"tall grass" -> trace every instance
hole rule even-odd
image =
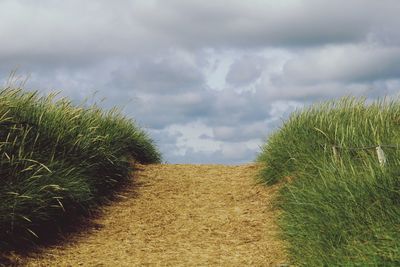
[[[381,100],[368,105],[365,100],[348,97],[340,100],[315,105],[304,110],[295,112],[269,139],[258,158],[265,166],[260,177],[268,184],[284,181],[279,204],[284,211],[280,221],[284,236],[289,244],[289,253],[294,264],[308,266],[368,266],[372,265],[387,266],[400,266],[400,101]],[[382,145],[387,161],[385,166],[380,166],[374,146]],[[336,146],[336,155],[332,147]]]
[[[131,159],[142,163],[160,162],[160,154],[149,137],[130,120],[116,110],[103,111],[95,105],[89,107],[75,106],[66,98],[56,100],[55,95],[41,96],[36,92],[25,92],[20,89],[5,88],[0,90],[0,247],[10,246],[12,240],[16,241],[37,239],[36,231],[41,225],[55,223],[69,213],[90,211],[98,202],[102,200],[120,184],[126,180],[131,169],[130,164]]]

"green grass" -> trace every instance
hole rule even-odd
[[[159,152],[145,132],[136,126],[133,121],[125,117],[116,109],[105,111],[96,106],[75,106],[66,98],[56,100],[55,95],[41,96],[36,92],[25,92],[20,89],[0,88],[0,247],[9,247],[16,243],[26,242],[38,239],[36,230],[45,225],[56,224],[69,214],[89,212],[108,197],[117,187],[127,181],[131,167],[130,163],[132,160],[142,163],[157,163],[161,161]]]
[[[400,101],[396,100],[391,101],[383,100],[368,104],[363,100],[348,97],[340,100],[323,103],[293,113],[280,129],[270,136],[258,158],[265,166],[260,176],[265,183],[270,184],[282,181],[283,185],[278,203],[283,211],[280,221],[284,237],[289,243],[288,251],[293,263],[305,266],[375,266],[400,266]],[[355,149],[361,147],[373,147],[381,144],[388,161],[385,166],[380,166],[375,148]],[[332,146],[337,146],[337,157],[334,154]]]

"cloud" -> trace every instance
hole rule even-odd
[[[119,64],[118,68],[112,72],[112,77],[110,82],[110,86],[116,86],[122,89],[137,91],[148,94],[152,93],[169,94],[178,92],[187,91],[196,87],[201,86],[205,83],[205,78],[200,68],[202,66],[197,61],[196,54],[173,50],[161,56],[157,57],[146,57],[140,60],[130,59]]]
[[[286,82],[294,84],[301,84],[312,85],[317,83],[334,81],[346,83],[351,82],[362,82],[380,80],[395,78],[400,76],[400,47],[388,47],[365,45],[329,46],[307,52],[287,62],[283,69],[282,79]]]
[[[393,96],[398,93],[400,84],[400,18],[397,13],[397,0],[355,0],[351,1],[289,0],[225,0],[201,1],[169,0],[61,1],[39,0],[34,2],[26,0],[5,0],[0,2],[0,79],[5,80],[11,70],[18,66],[22,75],[31,75],[26,86],[45,92],[57,90],[79,102],[99,91],[92,101],[106,97],[100,103],[103,107],[122,106],[125,114],[134,118],[151,133],[169,162],[224,163],[239,163],[253,160],[264,138],[278,127],[283,120],[294,110],[318,101],[350,94],[374,99],[386,95]]]
[[[168,1],[81,1],[73,0],[54,3],[53,1],[43,0],[32,2],[24,0],[5,0],[0,2],[0,14],[1,20],[0,35],[2,42],[0,57],[3,61],[13,62],[17,59],[20,63],[37,61],[49,64],[59,63],[79,65],[104,59],[110,57],[120,57],[146,55],[156,56],[163,51],[173,48],[199,50],[205,47],[247,49],[270,47],[304,47],[336,43],[348,43],[364,41],[367,37],[383,40],[399,40],[397,30],[399,19],[393,6],[397,4],[394,0],[385,0],[377,2],[372,0],[338,1],[325,2],[314,0],[305,0],[265,1],[259,0],[243,1],[239,0],[191,1],[178,0]]]
[[[268,128],[267,123],[262,121],[252,123],[243,125],[234,127],[235,126],[218,126],[213,128],[213,134],[212,138],[216,140],[233,142],[237,142],[255,139],[262,139],[266,133]]]
[[[131,106],[127,108],[140,122],[148,127],[155,128],[163,128],[174,123],[183,123],[198,119],[199,118],[208,117],[212,111],[213,107],[212,99],[206,91],[200,91],[201,87],[198,91],[190,91],[179,94],[174,94],[168,95],[164,94],[156,95],[136,96],[136,101],[133,102]]]
[[[213,46],[254,48],[266,46],[299,46],[318,45],[326,43],[333,43],[351,42],[364,39],[369,30],[372,20],[376,17],[374,1],[355,1],[351,2],[337,1],[330,3],[315,1],[269,1],[241,1],[237,0],[231,1],[216,0],[218,1],[175,1],[161,2],[163,11],[156,17],[146,16],[143,21],[162,32],[166,32],[175,37],[179,44],[191,47],[209,45]],[[356,13],[349,10],[357,10],[360,11]],[[342,9],[345,4],[347,9]]]
[[[250,149],[245,147],[241,145],[237,146],[233,145],[228,145],[213,151],[196,151],[190,148],[185,151],[183,155],[179,155],[173,154],[167,152],[168,158],[167,162],[176,162],[194,164],[239,164],[248,163],[249,159],[253,160],[259,152],[257,149]]]
[[[226,78],[227,83],[233,86],[244,86],[248,85],[252,83],[259,78],[264,68],[265,62],[265,58],[258,56],[250,56],[246,55],[233,63],[231,66]]]

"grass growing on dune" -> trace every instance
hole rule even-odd
[[[68,213],[77,211],[88,211],[107,196],[117,186],[127,179],[130,168],[130,159],[143,163],[160,162],[160,155],[150,138],[129,119],[120,114],[117,110],[103,111],[95,105],[90,107],[75,106],[66,98],[55,100],[55,95],[41,96],[36,92],[25,92],[20,89],[0,89],[0,247],[9,246],[11,240],[17,241],[37,239],[36,229],[41,225],[55,223]]]
[[[336,266],[340,265],[353,266],[377,265],[382,266],[400,266],[400,102],[383,100],[370,104],[354,98],[345,98],[339,101],[334,101],[316,105],[301,111],[293,113],[280,129],[271,136],[257,159],[266,166],[261,175],[263,181],[270,184],[285,180],[279,203],[284,211],[280,222],[285,237],[289,244],[289,252],[295,264],[307,266]],[[375,147],[381,145],[387,159],[386,166],[380,166]],[[335,146],[336,156],[333,147]]]

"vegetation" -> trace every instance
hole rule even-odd
[[[36,92],[25,92],[20,89],[5,88],[0,90],[0,247],[11,246],[11,241],[32,240],[37,239],[37,229],[44,225],[55,224],[67,215],[90,211],[120,184],[127,180],[131,168],[130,161],[134,160],[143,163],[160,162],[160,155],[148,136],[131,121],[115,109],[103,111],[95,105],[89,107],[73,105],[70,100],[63,98],[57,100],[55,95],[41,96]]]
[[[387,266],[400,266],[400,101],[382,100],[369,104],[363,99],[345,98],[340,100],[315,105],[304,110],[293,113],[280,129],[269,138],[258,158],[266,166],[260,177],[268,184],[283,182],[279,204],[284,211],[280,221],[284,235],[288,242],[293,264],[309,266],[368,266],[372,265]],[[385,165],[379,163],[376,148],[379,144],[384,152],[387,160]]]

